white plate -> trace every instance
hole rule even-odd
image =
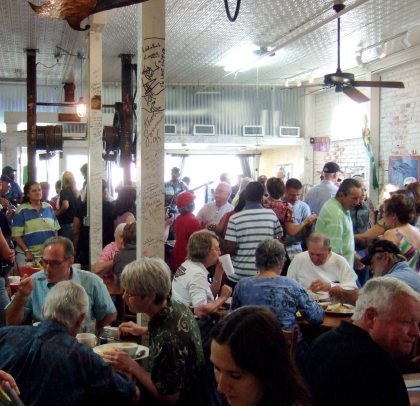
[[[107,352],[112,351],[119,348],[121,343],[116,342],[114,343],[110,343],[99,345],[93,348],[93,351],[99,355],[102,356],[104,352]],[[138,360],[149,357],[149,348],[145,346],[141,345],[138,345],[138,346],[134,360]]]
[[[340,309],[338,310],[333,309],[329,309],[330,306],[336,306],[334,305],[330,305],[325,309],[325,313],[327,314],[336,315],[352,315],[354,312],[354,306],[347,304],[341,304]]]

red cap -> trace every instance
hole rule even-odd
[[[185,207],[189,205],[194,201],[196,197],[193,193],[189,192],[183,192],[178,195],[176,200],[176,204],[178,207],[179,208]]]

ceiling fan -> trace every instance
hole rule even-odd
[[[323,85],[326,87],[335,87],[335,92],[342,92],[356,102],[361,103],[369,101],[369,98],[359,91],[356,87],[399,88],[404,88],[403,82],[391,81],[357,81],[352,73],[342,72],[340,66],[340,16],[337,19],[337,69],[335,73],[331,73],[324,76],[324,81]],[[340,12],[346,7],[341,0],[335,0],[334,3],[333,8],[336,13]]]

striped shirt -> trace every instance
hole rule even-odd
[[[225,238],[227,241],[231,241],[237,243],[237,251],[232,260],[233,266],[235,270],[235,274],[229,276],[229,279],[237,283],[241,278],[256,275],[255,260],[255,252],[257,247],[260,242],[268,238],[275,238],[283,236],[283,230],[273,210],[264,208],[260,206],[251,205],[240,212],[233,215],[229,220]]]
[[[30,203],[25,203],[21,204],[15,213],[12,220],[12,237],[21,237],[26,245],[33,255],[38,256],[42,255],[44,242],[49,238],[55,235],[56,231],[60,229],[59,223],[51,207],[48,203],[42,202],[41,210],[39,211],[32,207]],[[17,252],[23,253],[21,248],[17,247]]]

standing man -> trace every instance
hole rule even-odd
[[[214,192],[214,201],[205,204],[200,210],[197,215],[197,218],[200,222],[202,226],[213,230],[223,216],[223,215],[233,210],[234,207],[228,202],[230,196],[232,191],[230,184],[226,182],[220,182],[217,186]]]
[[[47,294],[56,283],[66,280],[71,280],[79,284],[85,289],[89,299],[89,308],[86,317],[87,321],[96,321],[96,330],[100,330],[117,318],[117,312],[104,282],[96,275],[90,272],[80,270],[72,266],[74,262],[74,250],[73,243],[65,237],[52,237],[45,241],[41,260],[44,270],[38,272],[29,277],[24,278],[20,283],[18,291],[6,311],[6,321],[8,325],[23,323],[30,315],[33,321],[39,321],[43,319],[42,311]]]
[[[306,194],[305,199],[305,203],[307,203],[311,209],[312,212],[319,215],[322,207],[325,202],[336,195],[338,188],[337,184],[340,168],[335,162],[327,162],[324,166],[322,170],[322,180],[320,184],[311,188]]]
[[[350,213],[350,209],[356,206],[359,202],[362,196],[361,183],[354,179],[348,178],[343,181],[340,186],[335,197],[328,200],[323,206],[319,214],[315,227],[315,231],[325,234],[331,241],[332,250],[336,253],[343,256],[353,268],[355,252],[353,229]]]
[[[173,167],[171,170],[171,180],[164,183],[165,201],[165,205],[170,207],[172,210],[176,211],[176,198],[178,194],[188,189],[186,185],[180,179],[181,174],[179,168]]]
[[[15,180],[15,172],[17,171],[10,166],[5,166],[2,171],[2,175],[6,175],[10,180],[10,189],[8,193],[7,193],[5,197],[15,206],[16,206],[21,202],[23,195],[23,194],[22,190]]]
[[[415,342],[420,336],[419,328],[420,318],[420,295],[404,283],[394,278],[380,277],[369,280],[362,289],[352,317],[353,323],[342,321],[339,326],[325,333],[316,340],[308,354],[304,369],[305,377],[317,406],[349,406],[358,405],[381,406],[387,405],[410,406],[409,398],[402,375],[395,362],[396,357],[410,355]]]
[[[283,234],[283,230],[277,217],[273,210],[264,208],[262,204],[262,200],[264,193],[264,187],[260,182],[249,182],[245,190],[245,196],[246,204],[243,210],[230,217],[226,233],[224,244],[226,253],[235,254],[232,259],[233,266],[235,270],[234,274],[228,276],[229,284],[234,287],[240,279],[249,276],[255,276],[257,272],[255,266],[255,252],[257,247],[260,242],[268,238],[281,238]]]
[[[283,200],[293,206],[294,222],[296,224],[300,224],[304,223],[305,225],[304,229],[295,235],[286,235],[285,246],[288,258],[283,269],[285,275],[288,266],[295,256],[303,250],[302,245],[304,242],[306,237],[309,235],[313,225],[318,217],[314,214],[311,215],[310,207],[300,199],[302,194],[303,184],[297,179],[291,178],[287,180],[285,187],[285,194]]]

